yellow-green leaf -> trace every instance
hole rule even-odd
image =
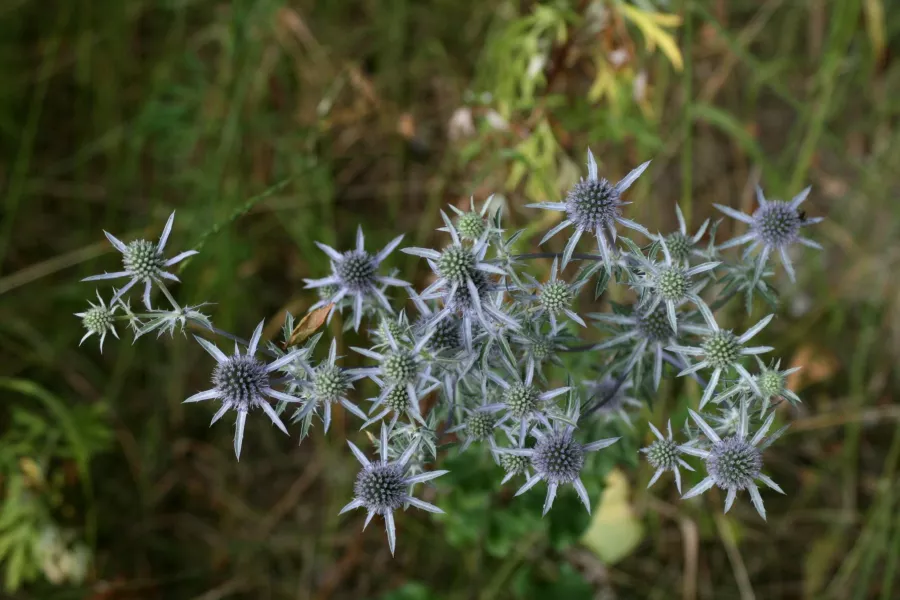
[[[606,478],[606,487],[588,528],[581,538],[581,543],[590,549],[606,564],[612,564],[629,555],[639,544],[643,536],[643,526],[636,516],[629,502],[629,485],[627,479],[620,469],[613,469]]]

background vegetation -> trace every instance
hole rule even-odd
[[[5,597],[118,599],[327,598],[896,598],[900,549],[900,410],[893,400],[900,387],[900,188],[900,66],[891,58],[900,43],[900,10],[893,0],[383,0],[318,2],[314,0],[8,0],[0,5],[0,569]],[[511,228],[548,229],[524,203],[557,197],[581,175],[588,144],[613,177],[652,156],[652,168],[633,192],[631,216],[653,229],[671,230],[677,201],[696,228],[718,202],[749,208],[756,180],[778,198],[813,184],[809,213],[829,217],[816,232],[826,251],[806,252],[767,341],[803,370],[793,383],[805,404],[779,417],[793,426],[766,456],[787,497],[767,496],[768,524],[741,503],[722,516],[720,496],[681,504],[671,484],[643,491],[651,471],[631,453],[618,455],[620,470],[591,484],[595,499],[605,486],[603,517],[592,524],[561,495],[558,509],[542,521],[537,496],[514,500],[487,459],[447,453],[453,476],[436,488],[446,519],[404,514],[397,557],[391,561],[380,526],[360,533],[362,518],[336,515],[349,496],[355,465],[343,439],[359,435],[341,413],[327,438],[317,431],[300,446],[251,418],[242,462],[234,461],[228,426],[208,428],[208,413],[185,410],[180,401],[205,385],[210,365],[198,346],[179,336],[81,347],[78,318],[94,288],[78,279],[114,265],[102,228],[125,238],[156,235],[171,209],[179,211],[172,243],[202,250],[181,272],[180,299],[217,302],[208,309],[218,327],[245,334],[264,316],[274,337],[286,310],[300,315],[315,298],[302,289],[301,277],[322,275],[325,263],[312,241],[347,247],[359,222],[377,245],[404,231],[410,246],[434,243],[440,205],[502,194]],[[646,419],[661,420],[699,397],[695,387],[672,387],[634,419],[628,450],[647,442]],[[421,281],[418,262],[398,254],[392,264]]]

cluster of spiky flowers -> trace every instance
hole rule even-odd
[[[371,460],[350,441],[350,449],[361,464],[352,500],[343,510],[366,509],[366,525],[376,515],[383,517],[392,553],[396,543],[395,511],[410,506],[438,513],[439,508],[414,496],[412,488],[446,473],[431,467],[454,441],[462,452],[489,455],[504,473],[501,484],[523,476],[517,496],[545,482],[544,514],[569,484],[589,512],[592,504],[584,481],[600,476],[588,456],[626,436],[647,433],[639,424],[647,402],[658,398],[663,378],[689,375],[701,384],[696,406],[685,425],[686,441],[676,441],[669,421],[666,435],[649,422],[653,439],[642,451],[653,471],[650,486],[670,471],[680,494],[692,457],[704,460],[705,473],[684,496],[693,497],[714,486],[724,490],[727,511],[740,491],[747,491],[760,514],[766,516],[758,484],[782,491],[763,471],[763,451],[780,432],[766,438],[782,400],[801,401],[787,384],[794,369],[782,370],[779,361],[764,363],[759,357],[775,348],[748,345],[775,317],[771,313],[736,334],[716,314],[741,294],[750,313],[757,293],[771,304],[777,297],[768,258],[778,252],[790,280],[795,278],[788,251],[794,243],[819,247],[799,232],[819,220],[799,211],[808,189],[784,203],[758,195],[759,207],[751,217],[717,204],[721,211],[750,225],[749,232],[724,243],[716,240],[719,222],[707,221],[692,235],[681,210],[676,206],[677,230],[654,234],[626,216],[623,195],[649,166],[648,160],[615,183],[601,176],[593,154],[588,153],[588,174],[559,199],[529,205],[565,214],[538,244],[543,245],[565,228],[574,227],[569,239],[557,249],[525,253],[526,231],[505,232],[502,203],[491,197],[482,206],[452,207],[453,219],[441,210],[441,232],[450,238],[440,249],[405,247],[402,252],[425,259],[434,279],[419,293],[384,266],[403,238],[395,237],[378,253],[367,252],[362,229],[357,229],[355,249],[342,252],[320,243],[331,269],[305,281],[319,296],[311,305],[317,321],[344,318],[344,331],[369,332],[370,343],[350,345],[333,338],[325,351],[317,346],[324,333],[295,337],[304,325],[288,313],[282,328],[283,343],[263,339],[263,322],[247,340],[216,328],[197,306],[180,306],[166,285],[179,279],[165,269],[196,253],[192,249],[167,259],[163,253],[174,222],[172,213],[157,244],[140,239],[126,244],[105,234],[122,256],[123,270],[86,279],[128,278],[125,285],[79,314],[89,337],[103,341],[121,322],[137,336],[195,329],[197,342],[212,356],[212,387],[189,397],[185,402],[215,401],[213,424],[230,411],[235,412],[234,451],[240,458],[247,416],[258,409],[283,433],[296,426],[302,441],[318,419],[327,433],[335,410],[353,413],[364,430],[380,425],[378,436],[367,432],[379,459]],[[125,296],[136,283],[144,283],[143,302],[148,312],[133,312]],[[575,252],[585,231],[595,239],[597,252]],[[577,354],[586,352],[592,375],[578,374]],[[155,286],[171,306],[153,308],[150,297]],[[235,345],[233,354],[225,354],[212,340],[216,335]],[[745,255],[728,258],[727,248],[750,243]],[[603,302],[608,287],[621,287],[614,296],[628,303]],[[608,310],[579,313],[588,304],[608,306]],[[622,456],[618,445],[608,450],[614,458]],[[347,358],[338,353],[348,345],[353,352]],[[281,417],[293,405],[287,426]],[[597,434],[606,428],[620,435]],[[399,299],[388,293],[403,290]]]

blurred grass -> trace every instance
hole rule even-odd
[[[681,72],[659,53],[647,53],[639,33],[616,16],[602,26],[584,17],[608,2],[545,2],[565,24],[566,37],[536,33],[534,3],[389,0],[381,3],[265,0],[51,1],[17,0],[0,6],[0,376],[26,382],[73,407],[104,405],[116,443],[63,489],[70,509],[57,517],[78,530],[92,509],[98,515],[95,565],[83,585],[51,586],[39,579],[15,594],[22,598],[368,598],[392,591],[395,598],[538,597],[615,591],[620,598],[670,598],[674,588],[696,598],[893,598],[899,588],[900,523],[896,514],[900,374],[900,210],[898,206],[900,70],[892,59],[900,39],[900,12],[877,0],[684,0],[656,5],[680,13]],[[215,324],[238,333],[312,303],[300,280],[322,269],[314,240],[346,246],[360,222],[376,246],[403,230],[414,245],[432,243],[439,205],[502,193],[516,227],[535,217],[520,206],[563,189],[579,170],[588,143],[612,174],[653,156],[652,181],[636,186],[632,216],[652,228],[671,228],[676,200],[695,225],[711,214],[712,201],[752,206],[752,184],[759,180],[777,197],[814,185],[810,214],[829,216],[819,231],[827,251],[803,254],[800,283],[786,296],[775,346],[791,363],[806,367],[797,383],[805,402],[766,462],[789,495],[767,500],[770,518],[762,524],[742,505],[719,517],[719,501],[679,503],[671,489],[645,494],[646,466],[632,472],[635,503],[650,531],[638,553],[611,568],[576,550],[559,550],[542,534],[524,533],[506,558],[459,552],[439,526],[411,514],[403,518],[398,558],[390,561],[378,526],[361,533],[359,520],[337,517],[352,484],[353,467],[341,441],[356,425],[338,419],[328,439],[315,434],[301,446],[249,423],[246,459],[232,461],[228,427],[207,429],[207,415],[183,410],[180,401],[205,382],[207,363],[185,339],[109,344],[102,357],[91,344],[79,349],[80,323],[72,317],[94,290],[77,280],[113,264],[100,229],[122,236],[155,235],[168,212],[178,209],[172,243],[204,250],[184,267],[177,297],[194,303],[212,299]],[[602,58],[620,47],[628,50],[628,63],[614,72],[622,86],[594,103],[587,99]],[[525,47],[550,52],[535,82],[516,81],[511,59]],[[447,126],[461,108],[474,115],[474,131],[451,137]],[[644,105],[632,98],[632,81],[643,72],[651,83]],[[415,277],[416,262],[395,257],[395,265]],[[507,128],[492,128],[487,118],[495,109]],[[17,406],[24,398],[4,391],[4,405]]]

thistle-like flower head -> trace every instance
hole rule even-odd
[[[699,330],[704,339],[698,347],[671,345],[667,349],[682,355],[702,356],[701,361],[681,371],[679,377],[706,368],[713,368],[712,376],[706,386],[700,405],[701,409],[712,399],[722,373],[729,369],[735,369],[740,377],[756,394],[760,394],[756,379],[740,364],[744,356],[753,356],[771,351],[773,348],[768,346],[746,347],[746,343],[762,330],[772,319],[775,315],[768,315],[739,337],[730,331],[720,329],[711,314],[702,311],[707,322],[706,330]]]
[[[320,242],[315,243],[331,260],[332,275],[319,279],[305,279],[306,288],[327,288],[334,293],[328,296],[324,291],[319,292],[321,299],[310,310],[333,303],[336,308],[346,296],[352,298],[354,330],[358,331],[364,311],[364,302],[373,301],[390,313],[394,311],[380,286],[390,286],[407,287],[411,284],[394,277],[379,275],[378,270],[381,264],[402,241],[402,235],[395,238],[377,254],[371,254],[365,250],[365,240],[362,228],[358,227],[355,249],[342,253]]]
[[[88,300],[91,308],[83,312],[75,313],[76,316],[82,319],[82,323],[86,330],[85,334],[81,339],[79,345],[81,345],[85,340],[93,335],[99,336],[100,340],[100,348],[101,352],[106,335],[111,332],[118,339],[118,334],[114,326],[115,318],[114,314],[119,305],[113,302],[108,307],[104,302],[98,291],[95,291],[98,300],[98,304],[94,304]]]
[[[787,252],[788,248],[796,243],[816,249],[823,248],[818,243],[800,235],[801,228],[820,222],[822,218],[807,218],[799,207],[806,199],[811,189],[807,187],[789,201],[767,200],[761,188],[757,185],[756,192],[759,206],[751,216],[722,205],[716,204],[716,208],[729,216],[750,225],[748,233],[733,239],[719,246],[719,250],[750,243],[745,252],[746,257],[759,246],[760,252],[756,260],[754,284],[758,281],[769,257],[773,252],[778,252],[787,273],[792,282],[796,279],[792,262]]]
[[[162,280],[180,281],[175,275],[164,270],[188,257],[198,253],[194,250],[185,251],[169,259],[165,259],[163,252],[173,225],[175,214],[173,210],[157,243],[144,240],[135,240],[126,245],[110,233],[103,231],[108,240],[122,255],[123,271],[92,276],[83,279],[82,281],[90,281],[126,278],[131,279],[115,293],[110,303],[112,305],[138,282],[145,283],[143,298],[144,304],[148,310],[152,310],[150,299],[151,288],[154,283],[163,286]]]
[[[348,441],[351,451],[363,467],[358,474],[354,488],[354,499],[343,508],[340,513],[359,508],[363,508],[368,512],[364,529],[376,513],[383,516],[388,537],[390,550],[394,554],[396,543],[396,530],[394,522],[393,512],[407,504],[434,513],[442,513],[442,509],[409,495],[409,490],[412,485],[432,480],[446,473],[446,470],[426,472],[416,475],[409,475],[410,460],[418,447],[418,443],[411,443],[397,461],[389,462],[388,428],[382,426],[380,440],[380,460],[370,461],[352,442]]]
[[[520,449],[502,448],[499,453],[529,457],[535,472],[517,492],[516,496],[523,494],[542,480],[547,482],[548,488],[543,511],[544,516],[552,507],[559,485],[572,484],[587,511],[591,513],[591,504],[586,490],[580,478],[580,472],[584,465],[586,453],[599,450],[615,443],[620,438],[611,438],[597,441],[587,444],[582,444],[573,438],[574,427],[569,426],[538,430],[534,433],[538,441],[533,449]]]
[[[631,186],[649,165],[649,160],[633,170],[616,184],[598,176],[598,168],[592,152],[588,149],[588,178],[578,182],[569,191],[564,202],[547,202],[527,205],[531,207],[566,212],[566,219],[549,231],[540,242],[542,244],[568,226],[575,225],[575,230],[566,245],[562,259],[562,269],[566,266],[571,259],[578,241],[584,232],[595,235],[606,264],[612,266],[610,245],[616,238],[616,225],[620,224],[650,237],[649,233],[644,227],[621,215],[621,207],[627,203],[622,201],[621,194]]]
[[[671,421],[667,425],[667,438],[651,423],[648,423],[656,439],[647,447],[639,450],[646,455],[648,461],[656,470],[647,487],[651,487],[665,471],[672,471],[674,475],[677,489],[681,494],[681,479],[680,466],[691,471],[695,470],[679,456],[684,452],[684,447],[674,442]]]
[[[704,459],[708,475],[682,498],[689,498],[700,494],[714,486],[726,491],[725,511],[730,510],[738,491],[747,490],[756,509],[762,518],[766,518],[763,501],[756,483],[757,480],[780,493],[784,493],[776,483],[761,471],[763,464],[760,446],[776,415],[773,411],[752,438],[748,438],[749,422],[746,402],[742,401],[740,405],[738,426],[735,435],[723,439],[716,432],[700,415],[693,410],[689,410],[690,416],[706,437],[709,445],[708,449],[691,446],[682,446],[684,452]]]
[[[271,373],[284,367],[296,359],[304,350],[299,349],[285,355],[270,363],[266,364],[256,358],[258,348],[262,333],[264,322],[260,322],[249,341],[246,353],[242,354],[236,343],[234,354],[230,356],[226,355],[212,343],[195,335],[196,341],[217,361],[212,376],[213,388],[193,395],[183,402],[188,403],[214,399],[221,400],[221,407],[212,418],[211,425],[220,419],[229,410],[235,410],[237,415],[234,445],[236,457],[240,457],[246,419],[249,412],[259,407],[283,433],[288,434],[287,429],[270,403],[269,399],[287,402],[301,402],[301,399],[273,389],[269,377]]]

